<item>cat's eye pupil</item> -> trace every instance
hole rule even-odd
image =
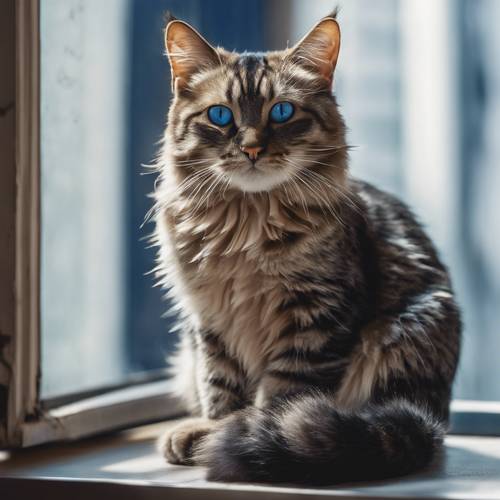
[[[287,121],[293,116],[294,112],[294,107],[292,103],[288,102],[279,102],[274,105],[271,109],[270,114],[270,120],[276,123],[282,123]]]
[[[220,105],[211,106],[208,110],[208,117],[211,122],[216,125],[223,127],[231,123],[233,119],[233,115],[231,110],[226,106]]]

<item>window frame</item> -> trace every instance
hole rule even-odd
[[[27,0],[21,0],[15,4],[16,24],[16,175],[17,185],[16,208],[16,243],[15,264],[16,326],[14,338],[13,388],[9,406],[9,426],[14,432],[17,422],[25,420],[28,415],[36,414],[37,406],[39,363],[39,319],[40,313],[39,298],[40,280],[39,276],[40,196],[39,129],[39,56],[38,3]]]
[[[38,319],[39,315],[38,300],[38,239],[38,202],[39,198],[38,165],[38,88],[37,25],[33,22],[37,17],[37,3],[24,0],[3,3],[5,28],[14,27],[12,35],[8,40],[3,64],[11,66],[5,73],[15,78],[14,93],[12,97],[14,117],[8,122],[6,131],[13,142],[10,156],[7,150],[3,152],[11,163],[8,170],[3,169],[3,186],[12,191],[7,195],[14,201],[10,206],[2,205],[2,218],[13,236],[8,247],[3,248],[2,260],[12,271],[3,285],[10,290],[13,299],[2,305],[1,314],[2,325],[8,325],[10,331],[4,332],[10,340],[2,355],[9,374],[6,381],[7,398],[4,418],[4,428],[0,434],[1,444],[12,445],[21,444],[20,423],[25,421],[27,416],[36,412],[36,405],[38,370]]]
[[[86,394],[76,401],[61,399],[61,405],[51,406],[40,400],[40,135],[40,55],[39,0],[5,0],[3,21],[6,26],[14,26],[14,34],[7,49],[14,57],[7,58],[5,62],[15,74],[15,95],[11,96],[16,117],[7,131],[15,146],[15,155],[5,157],[13,164],[11,168],[2,170],[2,183],[14,198],[14,206],[0,205],[1,220],[6,222],[14,235],[13,244],[2,249],[2,264],[12,269],[11,279],[4,282],[6,293],[12,291],[13,301],[1,305],[0,313],[0,325],[12,325],[3,332],[11,341],[4,353],[8,367],[6,418],[5,429],[0,429],[0,447],[26,447],[59,440],[73,439],[179,416],[182,412],[179,399],[173,395],[172,385],[165,374],[142,377],[124,387],[110,388],[103,394]]]
[[[14,56],[8,59],[15,74],[15,95],[11,96],[14,104],[15,118],[6,129],[15,146],[15,154],[1,153],[11,167],[2,169],[0,176],[2,193],[10,191],[14,204],[0,204],[0,221],[7,223],[7,228],[15,237],[0,249],[2,268],[11,269],[11,278],[0,284],[0,298],[7,296],[10,289],[13,299],[2,304],[0,310],[0,324],[4,329],[1,334],[11,340],[4,354],[9,369],[8,394],[5,429],[0,428],[0,447],[26,447],[59,440],[75,439],[132,426],[179,416],[183,412],[179,399],[173,395],[172,383],[164,377],[151,381],[140,380],[125,387],[103,389],[103,393],[73,395],[68,399],[44,406],[40,400],[39,387],[41,369],[40,364],[40,55],[39,0],[4,0],[2,7],[7,13],[1,21],[13,25],[16,29],[9,48]],[[481,402],[456,400],[452,402],[451,432],[459,434],[500,435],[500,402]]]

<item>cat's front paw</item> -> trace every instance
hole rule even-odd
[[[212,429],[214,425],[214,421],[202,418],[192,418],[181,422],[170,429],[160,438],[159,445],[162,454],[169,463],[179,465],[195,465],[193,454],[199,441],[208,434]]]

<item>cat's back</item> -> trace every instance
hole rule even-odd
[[[405,202],[395,195],[379,188],[370,183],[352,177],[349,181],[350,190],[359,204],[358,211],[362,212],[364,220],[373,237],[379,245],[387,244],[410,248],[414,246],[419,246],[431,257],[437,261],[439,260],[436,250],[422,223]]]
[[[417,296],[422,298],[422,303],[432,308],[437,301],[445,301],[447,306],[453,313],[454,321],[459,322],[458,311],[447,268],[442,262],[438,252],[423,226],[409,207],[396,196],[358,179],[351,179],[351,190],[360,205],[359,209],[363,214],[366,238],[370,241],[369,251],[371,260],[375,262],[376,277],[373,281],[379,310],[389,310],[408,298]]]

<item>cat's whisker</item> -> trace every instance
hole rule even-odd
[[[210,194],[216,185],[217,185],[222,174],[219,172],[211,179],[211,183],[207,189],[203,194],[200,199],[196,204],[193,210],[194,213],[197,213],[199,209],[202,206],[207,202],[207,209],[208,207],[208,203],[210,195]]]
[[[323,203],[327,208],[329,212],[337,218],[337,214],[333,211],[333,209],[326,193],[320,193],[318,188],[315,189],[313,185],[301,176],[302,172],[306,172],[307,171],[299,167],[300,166],[289,159],[286,160],[298,170],[294,174],[293,178],[298,180],[312,193],[316,196],[318,196]]]
[[[202,158],[198,159],[191,159],[179,160],[175,160],[175,164],[178,165],[182,165],[189,164],[187,165],[210,162],[215,162],[218,160],[211,158]]]
[[[185,178],[176,188],[182,190],[185,186],[195,181],[200,177],[204,176],[212,170],[209,166],[205,168],[201,169],[190,175]]]
[[[295,178],[301,182],[307,191],[315,197],[318,198],[319,196],[320,201],[322,201],[319,206],[324,216],[328,215],[325,211],[325,206],[327,210],[329,213],[330,211],[330,207],[328,202],[318,193],[316,191],[300,174],[300,170],[296,175]]]
[[[199,194],[209,182],[213,180],[213,176],[209,173],[207,173],[207,174],[195,189],[193,193],[190,194],[187,198],[187,203],[190,204],[194,200],[196,200]]]
[[[292,206],[292,202],[290,198],[290,196],[287,189],[286,183],[284,184],[283,185],[283,189],[285,193],[285,195],[289,205]]]
[[[209,174],[212,169],[211,167],[206,167],[197,171],[193,174],[192,174],[185,179],[177,186],[177,190],[182,191],[196,183],[200,178],[208,174]]]
[[[182,191],[178,191],[178,195],[186,198],[189,203],[195,197],[202,186],[203,182],[210,179],[212,177],[208,174],[205,175],[193,180],[190,184],[184,187]]]
[[[301,170],[303,171],[298,172],[298,177],[303,180],[306,185],[308,186],[312,193],[322,201],[324,205],[328,210],[337,220],[343,224],[343,222],[338,215],[335,210],[332,202],[328,197],[327,193],[323,191],[324,186],[315,182],[314,179],[309,178],[307,182],[306,170]]]
[[[324,185],[318,182],[310,183],[314,181],[310,177],[309,182],[302,176],[307,174],[308,170],[299,168],[295,175],[296,179],[301,181],[307,189],[308,189],[316,196],[321,200],[331,214],[331,215],[335,217],[340,224],[345,225],[344,221],[340,217],[334,207],[333,202],[328,199],[328,193],[324,193]],[[296,167],[300,167],[296,164],[294,164],[290,159],[286,159],[293,165]]]
[[[303,161],[309,163],[317,164],[333,168],[343,168],[331,163],[321,162],[321,161],[313,159],[311,158],[316,158],[315,156],[311,157],[294,155],[294,159],[295,159],[299,161]]]
[[[291,184],[290,187],[292,191],[298,199],[299,202],[307,216],[309,218],[310,215],[308,205],[307,207],[307,202],[297,182],[296,183],[295,175],[292,175],[287,181],[287,183]],[[282,186],[286,189],[286,183]],[[294,203],[290,200],[291,206]]]
[[[307,175],[314,177],[320,184],[328,186],[328,188],[334,190],[335,194],[344,198],[351,206],[354,210],[361,214],[360,209],[345,192],[336,185],[331,182],[328,178],[323,175],[310,169],[306,169],[302,171]]]
[[[229,187],[231,184],[231,180],[229,176],[226,176],[226,183],[222,193],[222,199],[224,199],[227,191]]]
[[[298,197],[304,211],[307,217],[309,218],[310,216],[309,208],[306,200],[301,188],[300,187],[297,182],[296,176],[292,177],[291,181],[295,190],[295,192]]]
[[[305,153],[310,152],[327,152],[332,151],[330,152],[349,150],[354,148],[357,146],[345,145],[337,145],[333,146],[312,147],[308,147],[304,148],[303,152]]]
[[[212,195],[219,185],[223,179],[224,178],[224,174],[222,173],[218,173],[214,181],[208,189],[205,195],[205,198],[203,204],[207,203],[207,210],[209,207],[209,203],[211,195]]]
[[[336,194],[344,198],[357,213],[363,216],[365,215],[362,212],[360,207],[356,204],[346,191],[341,189],[336,185],[332,183],[323,175],[313,170],[305,170],[308,174],[317,178],[319,182],[326,184],[330,189],[334,190]]]

